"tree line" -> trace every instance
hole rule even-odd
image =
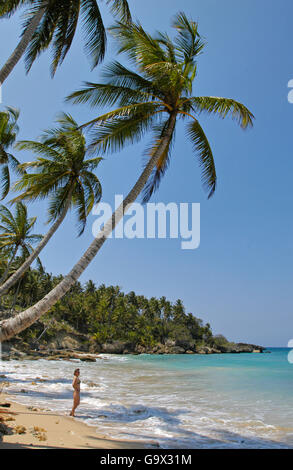
[[[46,344],[60,331],[69,333],[86,335],[89,344],[100,344],[118,341],[146,347],[152,347],[159,343],[164,344],[169,340],[199,345],[214,345],[217,340],[213,335],[209,323],[205,324],[191,312],[187,313],[183,303],[179,298],[174,304],[164,297],[158,298],[153,297],[149,299],[132,291],[126,294],[122,292],[119,286],[107,286],[103,284],[97,287],[91,280],[83,285],[78,281],[73,285],[63,298],[54,305],[50,313],[46,314],[29,329],[24,330],[19,337],[26,343],[33,345]],[[23,278],[21,288],[15,287],[11,289],[9,293],[3,297],[2,307],[2,316],[10,316],[11,309],[17,312],[38,301],[50,290],[62,280],[62,276],[54,276],[44,271],[40,265],[39,269],[29,269]],[[14,269],[21,260],[16,259]],[[40,335],[42,339],[38,342]]]

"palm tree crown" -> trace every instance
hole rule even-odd
[[[216,173],[213,155],[209,142],[198,120],[198,116],[204,112],[218,115],[223,118],[229,115],[236,119],[243,129],[252,126],[253,115],[244,105],[232,99],[209,96],[198,97],[192,95],[192,86],[197,73],[197,59],[202,52],[205,44],[198,32],[198,24],[188,20],[184,13],[179,13],[172,24],[177,33],[173,42],[167,34],[158,33],[154,38],[144,31],[140,24],[125,25],[120,22],[110,29],[121,45],[119,51],[126,53],[128,58],[136,67],[137,71],[133,71],[116,61],[106,67],[104,73],[105,83],[86,83],[84,88],[71,94],[67,99],[75,103],[88,103],[92,106],[112,106],[117,103],[119,107],[83,125],[92,130],[92,147],[107,152],[119,150],[126,144],[140,140],[150,129],[154,136],[149,152],[149,156],[154,155],[160,146],[171,116],[187,121],[187,134],[199,158],[204,186],[208,189],[209,197],[214,193],[216,186]],[[167,146],[156,163],[155,168],[144,189],[143,201],[147,202],[157,188],[164,173],[168,166],[172,141],[174,137],[174,127]]]
[[[16,203],[15,215],[6,207],[3,205],[0,206],[0,253],[6,256],[9,252],[10,258],[8,265],[11,264],[20,249],[21,258],[24,259],[32,252],[34,243],[42,239],[41,235],[31,233],[36,221],[36,217],[28,218],[27,207],[21,202]]]
[[[19,111],[11,107],[7,107],[5,111],[0,112],[0,155],[1,175],[1,199],[5,198],[9,192],[10,186],[10,168],[17,169],[19,162],[9,151],[10,147],[14,144],[19,128],[18,127],[17,122],[19,115]]]
[[[26,70],[29,71],[33,63],[38,56],[51,45],[53,53],[53,57],[51,65],[51,73],[54,75],[58,66],[62,63],[71,46],[76,30],[79,21],[81,16],[84,31],[85,45],[85,49],[90,58],[92,63],[93,68],[104,58],[106,46],[106,32],[97,0],[0,0],[0,17],[9,17],[17,11],[20,7],[25,7],[25,21],[22,35],[24,40],[24,44],[14,61],[17,62],[25,51]],[[107,0],[112,12],[119,15],[122,21],[128,22],[131,18],[127,0]],[[6,78],[7,74],[4,73],[2,81]]]
[[[84,230],[87,218],[94,204],[99,202],[102,194],[102,190],[99,178],[92,172],[103,158],[86,158],[87,150],[85,137],[73,118],[66,114],[62,114],[57,120],[59,127],[47,130],[43,134],[39,142],[35,141],[21,141],[16,144],[16,148],[30,150],[39,155],[37,160],[21,164],[19,168],[34,170],[34,172],[24,174],[20,180],[15,183],[14,190],[24,191],[12,201],[24,200],[33,201],[39,199],[45,199],[49,197],[50,201],[48,213],[48,222],[56,221],[68,204],[76,209],[79,229],[79,236]]]
[[[22,141],[17,144],[17,148],[31,150],[39,155],[37,160],[19,165],[20,171],[28,169],[35,170],[31,173],[23,173],[22,178],[14,184],[14,189],[24,191],[11,202],[26,200],[30,201],[47,198],[50,200],[48,222],[53,222],[49,229],[35,249],[15,272],[0,287],[0,296],[5,293],[20,279],[50,240],[65,218],[70,207],[75,207],[77,214],[77,221],[80,235],[84,230],[87,218],[94,204],[99,202],[102,194],[101,184],[96,175],[92,172],[100,162],[102,158],[92,158],[86,159],[87,151],[85,138],[72,117],[63,113],[58,120],[59,127],[45,131],[40,141]]]

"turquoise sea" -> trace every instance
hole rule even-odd
[[[0,363],[1,373],[11,385],[7,388],[21,403],[37,405],[67,414],[71,406],[72,394],[71,388],[72,374],[77,365],[81,370],[81,403],[77,413],[78,418],[96,427],[98,433],[121,439],[151,441],[164,448],[293,448],[293,365],[288,360],[289,348],[267,348],[270,353],[256,354],[179,355],[103,355],[94,363],[75,361],[9,361]]]

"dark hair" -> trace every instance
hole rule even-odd
[[[75,373],[80,371],[81,370],[78,368],[74,370],[74,375],[77,374]]]

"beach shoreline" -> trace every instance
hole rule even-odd
[[[0,408],[0,417],[4,417],[4,424],[11,429],[11,434],[0,436],[0,450],[5,449],[20,449],[24,448],[35,449],[59,449],[63,448],[70,449],[140,449],[156,447],[156,443],[129,440],[126,441],[114,439],[104,435],[98,434],[96,426],[91,426],[78,420],[78,416],[74,418],[59,413],[48,411],[40,407],[27,406],[17,402],[16,397],[7,393],[1,393],[0,398],[1,403],[11,403],[10,408]],[[2,409],[5,413],[1,413]]]

